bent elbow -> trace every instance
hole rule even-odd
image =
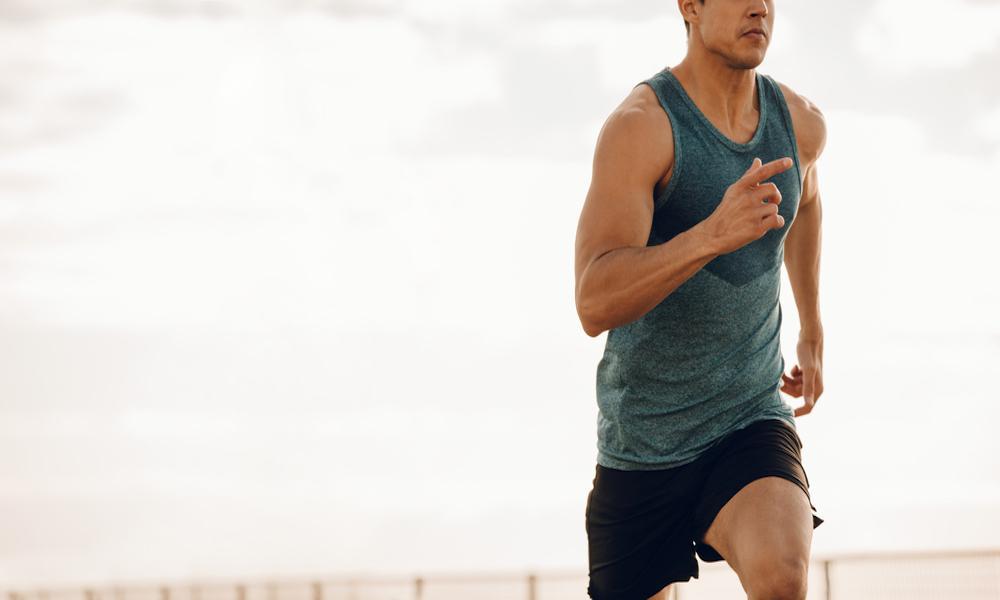
[[[585,333],[591,337],[596,337],[608,329],[602,325],[603,322],[594,306],[588,301],[578,300],[577,305],[578,318]]]
[[[597,326],[590,322],[581,319],[581,324],[584,332],[590,337],[594,338],[604,331]]]

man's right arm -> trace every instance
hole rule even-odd
[[[673,165],[673,143],[670,123],[650,90],[637,89],[609,118],[599,134],[594,158],[591,184],[579,219],[575,247],[576,307],[583,328],[592,338],[609,329],[635,321],[654,307],[721,252],[702,222],[659,245],[646,247],[653,216],[654,190],[657,182]]]

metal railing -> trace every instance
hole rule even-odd
[[[517,573],[456,573],[388,576],[371,575],[253,580],[229,580],[165,583],[102,584],[52,587],[42,586],[5,590],[0,600],[458,600],[557,600],[586,599],[588,578],[585,568]],[[953,600],[1000,600],[1000,552],[1000,548],[983,550],[843,554],[814,559],[811,569],[809,600],[838,600],[947,598]],[[709,574],[704,568],[699,580],[675,586],[672,600],[694,600],[717,597],[698,583]]]

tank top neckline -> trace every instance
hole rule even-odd
[[[755,71],[756,89],[759,107],[759,118],[756,130],[753,137],[747,143],[738,143],[725,135],[710,121],[687,93],[681,84],[668,67],[659,73],[678,90],[679,95],[701,122],[723,143],[728,147],[737,151],[749,151],[756,147],[763,137],[768,112],[763,87],[762,75]]]

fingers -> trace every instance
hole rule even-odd
[[[777,159],[765,164],[761,164],[760,158],[755,158],[747,172],[741,177],[741,181],[747,185],[751,186],[767,179],[790,168],[794,163],[791,158],[786,157]]]
[[[761,212],[761,228],[765,230],[775,228],[779,228],[783,226],[785,222],[784,217],[777,212],[777,206],[769,203],[768,208],[764,208]]]
[[[765,203],[780,204],[782,197],[779,188],[772,182],[762,184],[751,192],[751,196],[755,201],[759,201]]]
[[[761,185],[754,189],[750,194],[754,202],[759,202],[765,205],[760,214],[762,230],[765,230],[783,227],[785,222],[784,217],[778,214],[777,206],[781,201],[781,194],[779,188],[773,183],[769,182]]]
[[[818,373],[814,371],[803,375],[804,397],[804,405],[799,407],[794,412],[795,416],[799,416],[805,414],[809,414],[813,409],[816,403],[816,384],[818,377]]]
[[[815,405],[815,401],[806,396],[804,405],[799,407],[794,410],[794,416],[800,416],[804,414],[809,414],[813,409]]]
[[[782,391],[794,397],[802,397],[802,386],[801,375],[794,378],[788,376],[782,373],[782,384],[781,391]]]
[[[806,404],[798,408],[794,409],[794,416],[797,417],[810,413],[812,409],[812,405],[807,402]]]

